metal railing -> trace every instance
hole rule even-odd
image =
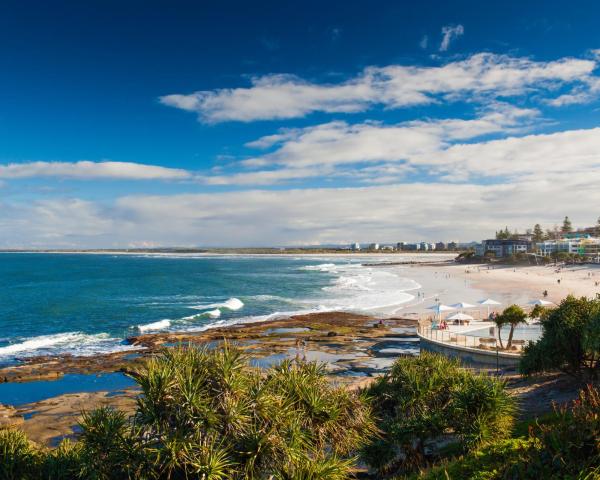
[[[462,334],[444,329],[433,328],[428,325],[418,325],[418,331],[421,336],[428,339],[454,346],[459,346],[491,351],[496,351],[497,339],[493,337],[480,337]],[[525,343],[519,340],[514,340],[513,344],[516,350],[512,350],[508,353],[520,353]]]

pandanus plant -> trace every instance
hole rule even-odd
[[[105,408],[84,416],[82,440],[85,457],[99,478],[128,478],[169,479],[202,478],[206,480],[237,479],[339,479],[348,478],[355,462],[354,455],[376,431],[369,406],[359,394],[331,385],[326,377],[324,367],[313,363],[286,361],[266,371],[261,371],[249,366],[245,355],[238,349],[226,344],[221,348],[212,351],[190,347],[167,349],[131,374],[141,388],[135,415],[129,421],[120,413]]]

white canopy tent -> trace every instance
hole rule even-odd
[[[475,319],[471,316],[460,312],[448,317],[448,320],[457,320],[461,322],[464,321],[471,321]]]
[[[530,302],[529,303],[530,305],[534,305],[545,306],[556,305],[552,302],[547,300],[541,299],[537,299]]]
[[[441,313],[455,310],[455,308],[454,307],[442,304],[436,304],[436,305],[429,307],[428,308],[428,309],[433,311],[437,314],[438,314],[441,319]]]
[[[481,304],[479,305],[486,306],[487,308],[487,316],[489,319],[490,311],[490,307],[492,306],[496,306],[501,305],[501,302],[499,302],[490,298],[488,298],[477,303]]]
[[[475,308],[477,307],[476,305],[465,302],[462,302],[458,303],[451,306],[455,308],[460,310],[467,309]]]

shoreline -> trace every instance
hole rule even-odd
[[[80,410],[88,410],[101,405],[133,405],[137,391],[130,388],[114,391],[103,389],[102,375],[113,373],[123,375],[164,347],[190,344],[213,348],[225,339],[240,346],[255,367],[265,368],[284,359],[302,358],[326,363],[331,381],[352,388],[360,388],[385,372],[400,355],[416,355],[420,351],[416,331],[417,317],[423,316],[437,295],[441,302],[473,301],[477,297],[489,296],[503,301],[502,309],[510,301],[539,299],[544,288],[548,290],[550,300],[557,302],[569,294],[592,296],[600,292],[594,282],[600,281],[600,267],[582,266],[560,269],[544,266],[493,267],[488,269],[488,265],[382,265],[389,268],[402,268],[408,278],[427,278],[437,284],[436,289],[424,282],[424,297],[403,304],[399,311],[383,316],[374,311],[367,314],[338,311],[310,313],[248,323],[214,326],[203,331],[142,333],[127,338],[128,345],[139,346],[140,350],[81,357],[67,355],[31,357],[18,364],[0,368],[0,384],[17,391],[25,383],[34,388],[36,381],[60,380],[71,374],[97,376],[99,384],[98,390],[52,396],[29,404],[21,404],[13,409],[0,407],[8,412],[4,421],[17,423],[30,434],[32,439],[51,446],[60,438],[74,434],[73,427],[77,422]],[[508,375],[516,395],[523,396],[527,413],[547,411],[550,407],[547,398],[568,398],[573,391],[562,377],[526,380],[514,375]],[[538,398],[540,389],[545,393]]]
[[[102,353],[91,356],[75,356],[68,354],[24,357],[14,364],[6,364],[0,368],[0,382],[44,380],[60,376],[60,368],[66,373],[112,372],[134,359],[148,355],[164,344],[186,341],[197,343],[212,341],[220,337],[244,338],[248,335],[260,335],[260,330],[270,328],[284,328],[286,324],[298,329],[304,324],[311,324],[316,319],[324,325],[330,325],[334,318],[359,318],[373,322],[380,320],[415,322],[417,318],[431,313],[426,308],[438,297],[443,304],[452,293],[447,290],[398,304],[399,308],[391,313],[381,313],[376,310],[359,312],[338,310],[298,312],[290,315],[274,313],[251,321],[237,321],[233,318],[231,324],[209,325],[204,329],[194,329],[186,331],[139,332],[124,339],[123,343],[140,349]],[[465,291],[470,289],[491,295],[496,291],[498,299],[511,293],[518,292],[523,299],[541,298],[544,289],[548,290],[548,299],[556,304],[568,295],[595,297],[600,294],[600,266],[577,266],[573,268],[564,268],[557,272],[555,268],[546,266],[495,267],[491,268],[486,264],[478,265],[416,263],[408,265],[376,264],[372,266],[390,267],[397,266],[408,267],[410,273],[435,267],[441,269],[440,273],[451,275],[455,281],[464,281]],[[504,301],[498,310],[509,305]],[[478,308],[473,314],[482,312],[482,308]]]

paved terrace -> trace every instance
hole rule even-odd
[[[496,352],[497,337],[490,335],[478,337],[468,334],[470,333],[495,327],[494,323],[487,321],[471,321],[469,325],[456,325],[449,323],[448,328],[444,329],[434,328],[428,321],[420,321],[418,328],[418,335],[423,338],[451,346],[471,348]],[[511,351],[499,350],[504,353],[519,355],[526,342],[523,340],[513,340],[513,347]]]

